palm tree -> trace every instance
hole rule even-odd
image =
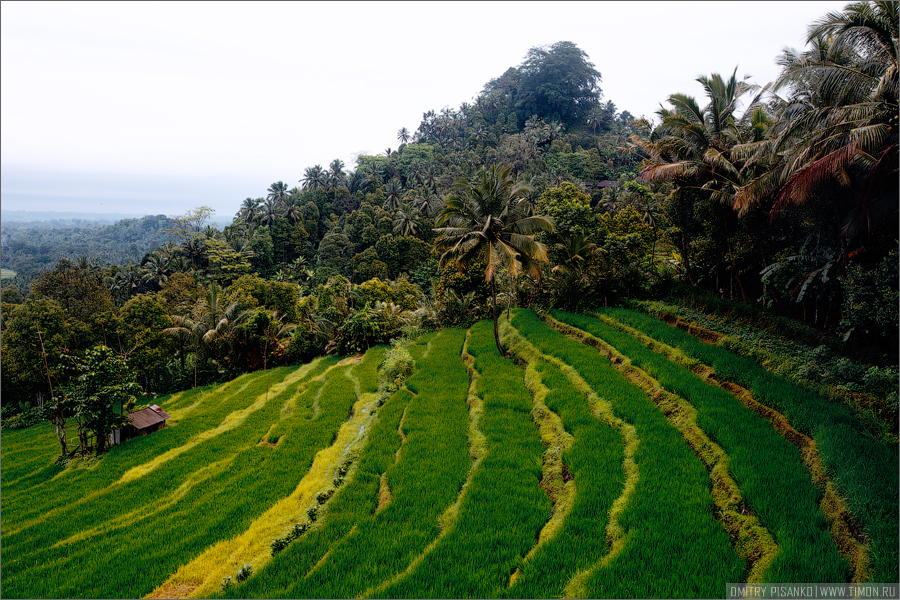
[[[281,181],[278,181],[269,186],[268,190],[267,199],[276,201],[279,204],[283,204],[288,195],[288,189],[286,184]]]
[[[314,191],[325,186],[327,181],[327,176],[325,171],[321,165],[314,165],[316,166],[306,168],[304,172],[304,176],[300,181],[302,185],[302,189],[307,189]]]
[[[345,163],[339,159],[335,159],[330,163],[329,180],[332,188],[335,189],[344,183],[346,176],[343,170]]]
[[[433,162],[429,160],[425,164],[422,169],[422,180],[424,184],[433,190],[436,190],[438,179],[438,172],[436,167]]]
[[[823,188],[838,185],[843,188],[835,197],[840,211],[849,211],[840,233],[844,259],[847,255],[846,241],[856,233],[870,230],[873,222],[891,206],[896,207],[898,151],[898,15],[898,2],[880,1],[848,4],[843,11],[828,13],[809,28],[807,38],[810,49],[804,53],[786,50],[779,60],[783,70],[774,90],[788,89],[789,95],[782,103],[782,120],[773,129],[769,147],[761,145],[760,153],[778,152],[779,160],[767,173],[742,189],[736,198],[736,206],[743,212],[766,197],[774,196],[771,212],[772,218],[789,203],[803,204],[819,195]]]
[[[143,274],[142,283],[156,282],[160,286],[166,282],[171,271],[168,259],[155,252],[148,255],[143,265],[142,270]]]
[[[114,291],[119,290],[123,290],[127,291],[129,297],[141,286],[143,274],[139,265],[129,262],[116,274],[114,284],[112,288]]]
[[[367,168],[367,174],[369,179],[376,185],[381,184],[381,172],[376,162],[372,160],[369,164]]]
[[[278,203],[275,199],[270,198],[266,200],[263,206],[263,210],[261,216],[261,224],[271,228],[277,220],[284,215]]]
[[[418,205],[417,208],[425,217],[429,217],[443,206],[443,203],[440,197],[435,192],[428,188],[420,188],[415,197],[415,201]]]
[[[398,178],[393,178],[384,186],[384,190],[386,198],[385,203],[386,208],[392,210],[397,208],[400,204],[400,199],[403,192],[403,188]]]
[[[411,162],[407,171],[407,185],[411,187],[422,183],[422,167],[421,163],[418,159]]]
[[[549,260],[545,246],[534,239],[534,233],[552,230],[554,224],[551,218],[539,215],[527,216],[519,209],[518,200],[530,191],[529,186],[515,182],[511,175],[511,166],[493,165],[488,168],[482,167],[472,182],[461,178],[455,183],[453,191],[445,199],[445,206],[438,219],[436,246],[444,251],[439,261],[443,267],[450,258],[466,264],[476,257],[481,257],[486,261],[485,278],[491,289],[495,339],[500,356],[506,356],[500,344],[497,319],[495,278],[499,268],[506,267],[514,280],[522,271],[540,280],[541,274],[540,263]]]
[[[410,139],[410,135],[409,131],[405,126],[398,131],[398,140],[403,144],[408,143]]]
[[[194,388],[197,384],[197,371],[199,354],[203,347],[207,349],[208,357],[212,362],[216,361],[219,342],[225,339],[239,319],[237,301],[222,309],[219,298],[219,289],[216,283],[212,281],[206,296],[195,308],[191,316],[172,315],[172,320],[175,326],[162,331],[181,341],[190,343],[194,350]]]
[[[295,224],[301,217],[301,209],[297,195],[287,196],[283,204],[283,215],[291,224]]]
[[[558,257],[558,264],[551,269],[552,276],[551,287],[555,291],[557,306],[576,307],[580,299],[595,281],[588,267],[590,259],[599,254],[600,250],[591,234],[573,233],[555,245],[555,250]]]
[[[421,227],[422,223],[422,218],[417,208],[411,207],[408,203],[404,203],[394,212],[393,225],[393,232],[405,237],[416,235]]]
[[[238,215],[243,217],[248,224],[252,222],[255,217],[258,213],[259,205],[259,200],[247,197],[243,202]]]
[[[358,169],[351,172],[350,173],[347,180],[347,188],[351,195],[361,194],[365,192],[372,182],[373,181],[360,170]]]
[[[671,179],[675,185],[676,198],[687,188],[701,190],[728,209],[734,208],[736,204],[735,196],[741,187],[751,182],[757,171],[744,165],[740,160],[745,155],[732,153],[735,147],[748,141],[748,135],[754,135],[755,128],[747,126],[748,115],[761,114],[760,94],[751,102],[742,120],[735,115],[741,97],[754,88],[736,79],[736,70],[727,81],[718,73],[696,78],[705,90],[710,103],[702,109],[693,97],[682,94],[672,94],[668,101],[674,108],[657,111],[663,122],[654,133],[655,141],[636,142],[648,157],[642,162],[641,177],[646,180]],[[743,299],[747,297],[740,274],[737,268],[727,221],[729,214],[722,212],[724,238],[733,276],[737,282]],[[685,272],[690,277],[687,254],[687,243],[682,232],[682,247]]]

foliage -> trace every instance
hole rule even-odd
[[[388,395],[397,391],[406,379],[412,374],[415,363],[409,351],[409,339],[404,337],[391,340],[391,346],[386,353],[384,361],[379,369],[379,391]]]
[[[585,122],[589,113],[597,107],[601,92],[599,85],[601,75],[587,59],[587,55],[571,42],[558,42],[548,47],[534,47],[530,49],[518,71],[519,82],[517,92],[516,109],[520,124],[533,114],[548,119],[557,119],[567,125],[580,125]]]
[[[520,201],[531,189],[513,180],[510,166],[493,165],[489,168],[482,168],[473,180],[459,179],[454,185],[454,192],[445,198],[445,207],[438,219],[438,223],[436,247],[442,249],[441,264],[452,258],[465,265],[473,259],[480,258],[486,263],[484,278],[491,290],[496,345],[502,356],[497,323],[495,277],[500,268],[506,268],[514,281],[521,271],[539,280],[541,276],[540,264],[549,261],[545,245],[535,240],[535,234],[553,229],[553,219],[539,215],[526,215]]]
[[[70,368],[74,371],[71,384],[57,395],[53,399],[54,404],[65,403],[72,408],[78,424],[78,433],[80,444],[78,451],[82,453],[93,451],[99,454],[107,449],[109,433],[130,423],[125,413],[131,411],[141,390],[134,373],[130,369],[126,359],[105,346],[100,345],[88,350],[83,357],[76,358]],[[54,406],[48,406],[44,409],[49,417],[54,411]]]
[[[80,350],[75,344],[76,337],[63,309],[55,300],[29,298],[22,304],[16,305],[4,316],[2,340],[2,360],[3,406],[4,412],[17,410],[19,406],[33,403],[40,406],[51,398],[51,385],[68,383],[68,374],[62,367],[65,353]],[[48,371],[50,379],[55,383],[48,382]]]
[[[110,225],[77,221],[69,224],[18,223],[3,219],[3,233],[2,266],[17,271],[16,281],[21,289],[26,289],[41,272],[52,268],[60,259],[74,260],[83,256],[89,256],[108,264],[120,264],[140,261],[145,254],[169,241],[172,237],[166,231],[176,224],[163,214],[135,219],[125,219]]]
[[[172,320],[158,295],[143,294],[130,299],[121,310],[121,324],[117,332],[122,351],[128,358],[130,367],[143,382],[143,390],[148,393],[162,384],[163,369],[171,358],[173,349],[170,338],[163,333],[165,329],[172,326]]]
[[[849,267],[847,278],[843,282],[843,319],[840,325],[844,331],[844,341],[851,340],[854,347],[864,352],[867,347],[871,348],[872,337],[884,341],[878,346],[886,348],[897,348],[900,343],[898,339],[898,319],[897,308],[900,303],[900,289],[898,257],[898,251],[896,247],[875,265],[854,264]]]

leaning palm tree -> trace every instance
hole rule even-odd
[[[773,89],[788,91],[787,98],[782,101],[782,120],[772,131],[772,149],[762,148],[762,152],[777,152],[780,160],[766,175],[740,191],[735,204],[745,213],[753,203],[774,195],[771,211],[772,218],[789,203],[800,204],[821,196],[822,189],[839,184],[843,189],[836,197],[836,208],[847,215],[841,233],[843,252],[847,255],[846,240],[858,233],[867,233],[876,221],[896,206],[898,150],[898,92],[900,88],[900,68],[898,64],[898,25],[900,6],[897,2],[883,1],[850,3],[842,11],[828,13],[809,28],[807,38],[810,50],[800,53],[787,49],[778,60],[784,69]]]
[[[540,280],[541,272],[539,263],[548,261],[547,249],[533,238],[537,232],[553,230],[554,224],[550,217],[538,215],[526,216],[519,206],[518,200],[530,192],[530,187],[512,179],[510,166],[494,165],[487,168],[482,167],[472,181],[459,178],[445,200],[445,207],[438,218],[436,247],[444,250],[440,260],[441,267],[451,258],[465,264],[481,256],[486,262],[485,279],[491,290],[495,340],[500,356],[506,356],[499,340],[497,317],[495,278],[500,268],[506,267],[514,280],[522,271]]]

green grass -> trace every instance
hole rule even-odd
[[[353,383],[343,373],[354,367],[364,391],[375,392],[376,369],[385,351],[381,348],[369,353],[361,365],[336,368],[324,381],[312,381],[312,377],[337,361],[329,358],[246,417],[240,425],[207,440],[129,484],[115,483],[127,469],[186,441],[199,432],[217,426],[233,409],[246,407],[272,383],[290,374],[289,368],[246,376],[216,390],[198,391],[209,399],[185,414],[182,424],[116,447],[92,470],[70,470],[57,479],[33,486],[40,494],[23,490],[13,496],[12,510],[33,515],[35,508],[27,510],[20,506],[27,499],[40,505],[34,523],[17,532],[3,535],[3,588],[5,597],[139,597],[152,591],[181,564],[217,541],[234,537],[277,500],[289,494],[309,466],[316,451],[328,445],[356,399]],[[287,401],[298,392],[297,409],[282,420],[291,422],[277,450],[257,445],[271,424],[278,420]],[[54,548],[54,543],[94,527],[96,535]],[[320,407],[314,419],[312,408],[317,400]],[[6,484],[3,509],[7,509]]]
[[[491,321],[481,321],[471,328],[467,350],[474,358],[474,367],[478,374],[477,392],[483,402],[483,413],[478,424],[486,439],[486,454],[472,478],[470,486],[460,507],[457,524],[410,575],[396,584],[379,591],[379,597],[495,597],[503,592],[511,574],[534,543],[540,529],[550,516],[550,501],[540,488],[542,443],[530,415],[532,403],[530,394],[526,388],[522,371],[511,362],[500,357],[495,346]]]
[[[415,352],[417,367],[403,388],[384,405],[354,480],[335,496],[320,526],[298,540],[275,558],[269,566],[234,590],[233,594],[242,597],[352,597],[400,572],[439,535],[438,517],[456,498],[469,466],[466,433],[468,419],[465,400],[470,380],[460,357],[465,331],[445,330],[431,340],[427,357]],[[386,474],[392,497],[390,504],[375,515],[376,497],[382,472]],[[400,442],[397,427],[404,412],[403,427],[406,439],[395,463],[395,454]]]
[[[900,565],[898,558],[898,490],[900,483],[898,476],[898,446],[896,441],[874,439],[860,422],[852,417],[845,407],[792,384],[762,368],[752,359],[737,355],[723,348],[703,343],[691,335],[643,313],[626,309],[606,309],[604,313],[662,342],[679,349],[691,358],[714,368],[718,377],[734,382],[750,390],[756,400],[781,412],[797,430],[815,440],[831,479],[847,499],[850,510],[872,542],[873,558],[873,582],[897,582]]]
[[[718,521],[707,469],[653,401],[595,350],[554,331],[531,311],[515,310],[503,336],[515,343],[519,334],[537,350],[514,344],[520,358],[504,359],[496,353],[491,322],[479,322],[469,332],[466,346],[475,378],[472,387],[462,353],[466,331],[449,329],[422,337],[408,347],[416,366],[410,378],[373,413],[364,445],[353,446],[353,467],[308,531],[255,570],[249,579],[217,592],[222,597],[562,597],[576,592],[592,597],[722,597],[727,583],[745,580],[748,570]],[[167,429],[114,447],[103,458],[60,467],[52,463],[60,448],[48,424],[2,433],[2,588],[4,597],[143,597],[193,560],[221,542],[243,535],[311,473],[314,456],[333,443],[361,393],[373,404],[386,347],[369,350],[360,364],[337,365],[339,358],[329,357],[300,368],[283,368],[245,375],[226,384],[188,391],[155,401],[174,416]],[[844,581],[847,575],[817,503],[821,498],[795,450],[766,422],[721,389],[707,384],[684,367],[646,348],[638,338],[599,319],[554,312],[557,317],[608,341],[640,368],[697,409],[696,424],[728,454],[729,468],[745,501],[780,544],[781,552],[767,573],[770,581]],[[897,581],[897,445],[873,439],[845,408],[780,380],[753,363],[637,312],[610,308],[602,313],[677,348],[751,390],[756,399],[784,413],[798,430],[812,437],[872,542],[875,581]],[[553,411],[573,441],[561,457],[577,493],[552,520],[550,499],[540,486],[545,446],[551,439],[534,409],[536,381],[547,389],[540,410]],[[538,534],[559,527],[538,544]],[[277,438],[277,448],[259,444]]]
[[[588,332],[612,345],[669,391],[685,399],[697,409],[697,423],[710,438],[716,440],[730,458],[729,468],[742,491],[746,503],[775,538],[781,549],[766,574],[766,580],[772,582],[847,582],[847,569],[831,539],[827,520],[819,508],[820,495],[803,464],[797,448],[784,439],[767,421],[743,405],[732,395],[723,389],[706,383],[689,370],[650,350],[635,338],[594,318],[558,311],[551,311],[555,318]]]
[[[738,557],[722,527],[713,518],[713,502],[706,470],[681,437],[644,393],[628,381],[593,350],[549,328],[532,311],[515,311],[512,324],[538,349],[574,367],[599,395],[611,403],[617,416],[636,427],[639,444],[635,457],[639,473],[637,485],[622,515],[621,521],[627,542],[621,552],[591,576],[586,583],[590,597],[717,597],[722,595],[728,582],[741,581],[746,567],[744,561]]]
[[[609,549],[605,534],[610,509],[614,500],[621,494],[624,482],[624,473],[622,468],[623,440],[619,432],[595,418],[586,399],[559,370],[543,360],[537,359],[535,367],[542,383],[549,391],[544,401],[548,408],[558,414],[565,428],[575,438],[572,446],[563,456],[564,463],[573,477],[577,492],[574,503],[559,532],[536,551],[533,557],[524,565],[521,576],[505,594],[509,598],[550,598],[563,597],[566,583],[580,570],[586,570],[598,561]]]
[[[0,269],[0,280],[5,279],[11,279],[16,277],[17,273],[14,271],[4,268]]]

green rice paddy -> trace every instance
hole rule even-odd
[[[544,322],[532,311],[514,310],[501,328],[510,357],[498,355],[490,322],[428,334],[409,345],[416,367],[403,387],[391,394],[378,391],[378,372],[387,348],[373,348],[358,362],[329,357],[304,365],[244,375],[226,384],[187,391],[155,401],[173,416],[165,430],[115,446],[103,458],[55,466],[58,445],[48,424],[2,433],[2,591],[9,598],[104,597],[724,597],[727,583],[746,581],[755,565],[717,501],[716,472],[675,414],[642,382],[649,381],[696,414],[692,423],[717,449],[744,508],[774,540],[774,558],[753,570],[768,582],[897,581],[897,441],[875,439],[844,408],[792,386],[753,363],[636,311],[608,308],[594,318],[554,311]],[[829,481],[846,505],[856,546],[865,550],[865,561],[849,562],[820,480],[810,473],[807,458],[790,438],[727,391],[696,375],[699,363],[713,369],[719,380],[733,381],[815,443]],[[250,577],[208,586],[190,573],[244,562],[253,568]],[[261,560],[235,541],[247,540],[265,548],[295,525],[299,532]],[[313,499],[289,509],[275,533],[260,534],[275,509],[294,496]],[[617,364],[580,339],[587,337],[612,349]],[[571,328],[572,338],[550,326],[557,320]],[[557,424],[556,438],[547,433],[547,418]]]

